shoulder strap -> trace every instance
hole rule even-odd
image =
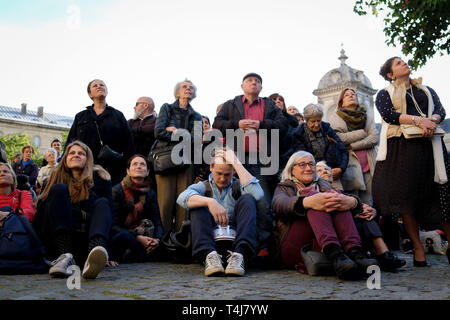
[[[23,215],[23,209],[21,207],[21,198],[22,192],[23,191],[19,190],[18,203],[17,209],[16,209],[14,213],[18,215]]]
[[[241,186],[240,181],[241,180],[237,179],[232,183],[232,197],[236,200],[238,200],[241,195]],[[201,182],[203,182],[205,186],[205,197],[209,197],[209,198],[213,197],[212,187],[211,186],[208,180],[205,180]]]
[[[205,195],[203,196],[207,197],[212,198],[213,196],[212,188],[208,180],[203,180],[205,181],[202,181],[205,186]]]
[[[236,179],[232,184],[232,194],[233,198],[237,201],[241,195],[241,184],[239,179]]]

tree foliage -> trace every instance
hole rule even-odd
[[[21,150],[23,146],[28,145],[32,145],[31,141],[27,133],[25,132],[21,134],[9,134],[0,137],[0,141],[2,141],[5,145],[8,161],[9,159],[12,164],[12,160],[16,154],[21,154]],[[35,152],[32,157],[33,161],[39,166],[42,164],[43,156]]]
[[[449,28],[450,18],[450,0],[356,0],[353,11],[361,16],[370,13],[378,16],[379,13],[384,13],[384,21],[385,25],[384,32],[387,38],[386,43],[392,46],[401,45],[401,52],[406,56],[411,57],[408,63],[413,70],[425,65],[426,61],[431,58],[437,53],[441,55],[450,54],[450,32]]]

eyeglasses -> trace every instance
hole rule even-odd
[[[316,167],[315,166],[314,162],[299,162],[301,163],[297,163],[293,166],[299,166],[301,169],[305,169],[307,165],[308,166],[312,168]]]
[[[146,102],[136,102],[136,106],[138,106],[140,104],[146,104]]]

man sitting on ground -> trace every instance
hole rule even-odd
[[[192,252],[194,258],[205,262],[205,276],[225,274],[232,276],[243,276],[245,272],[244,262],[254,256],[256,249],[256,201],[263,199],[264,193],[258,180],[245,169],[232,150],[228,149],[218,149],[210,166],[211,173],[207,181],[202,181],[189,187],[178,196],[177,203],[184,208],[189,208],[191,222]],[[217,252],[214,236],[214,230],[219,225],[224,227],[229,225],[236,230],[236,236],[227,259],[227,266],[225,270],[220,256]],[[232,176],[237,173],[239,180]]]

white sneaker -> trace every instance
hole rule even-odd
[[[211,251],[206,257],[205,262],[205,276],[217,275],[222,273],[225,271],[224,270],[222,262],[220,255],[215,251]]]
[[[66,254],[61,254],[57,259],[51,262],[52,267],[49,270],[49,275],[52,277],[67,277],[71,275],[67,270],[71,265],[75,265],[75,261],[72,254],[70,253],[64,253]]]
[[[225,270],[225,274],[227,275],[234,276],[242,276],[245,274],[244,261],[243,255],[239,253],[229,251],[229,254],[227,258],[227,266]]]
[[[104,269],[108,260],[108,254],[105,248],[101,246],[97,246],[92,249],[89,254],[85,263],[82,274],[82,277],[86,279],[95,279],[100,272]]]

